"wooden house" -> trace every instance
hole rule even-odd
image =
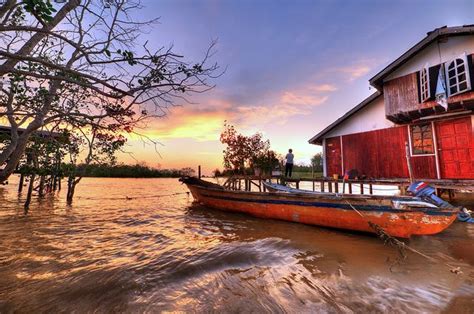
[[[409,147],[409,158],[414,178],[441,179],[474,179],[474,114],[474,68],[473,64],[474,48],[474,25],[457,27],[442,27],[428,33],[426,37],[370,79],[370,83],[377,91],[309,140],[310,144],[323,145],[324,175],[329,176],[336,174],[342,174],[351,169],[370,178],[408,178],[409,174],[406,143]]]

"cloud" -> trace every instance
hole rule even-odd
[[[362,77],[367,74],[379,64],[380,64],[380,60],[372,59],[362,59],[358,60],[351,64],[330,70],[330,72],[334,72],[342,74],[344,80],[351,82],[357,79]]]
[[[308,88],[317,92],[333,92],[338,90],[338,89],[335,85],[329,84],[320,84],[322,85],[317,85],[311,86]]]
[[[291,92],[288,91],[283,93],[280,99],[282,103],[287,104],[297,105],[312,106],[316,106],[321,104],[325,102],[328,98],[328,96],[324,96],[307,94]]]
[[[371,69],[369,66],[365,65],[352,65],[354,66],[343,67],[338,70],[343,73],[348,74],[347,80],[352,81],[367,74]]]
[[[142,130],[137,132],[158,141],[168,139],[191,138],[200,141],[214,141],[219,139],[219,135],[223,125],[224,120],[228,119],[228,113],[225,108],[189,106],[172,108],[168,116],[162,118],[158,118],[148,121],[147,125]]]
[[[286,90],[278,90],[260,97],[253,97],[253,100],[238,100],[234,98],[229,99],[222,92],[214,93],[214,98],[201,99],[201,105],[185,105],[181,107],[172,107],[166,117],[152,120],[139,132],[157,141],[173,139],[192,139],[198,141],[218,141],[225,121],[237,126],[240,132],[249,133],[265,129],[266,125],[272,124],[283,125],[292,117],[311,113],[313,108],[326,102],[329,98],[329,94],[338,90],[335,85],[327,83],[318,84],[311,82],[298,85]],[[129,136],[134,139],[133,135]]]

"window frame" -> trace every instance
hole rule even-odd
[[[467,92],[471,90],[471,81],[469,65],[466,53],[453,59],[445,63],[444,69],[445,71],[445,77],[447,96],[449,97],[453,96]],[[466,89],[460,90],[459,85],[465,82],[466,84]],[[450,77],[449,74],[450,70],[456,71],[454,77]],[[464,66],[464,72],[458,72],[458,68],[462,65]],[[459,80],[459,76],[463,74],[465,75],[465,79],[462,81]],[[450,82],[451,78],[454,78],[456,82],[452,86]],[[456,86],[456,92],[451,93],[451,88]],[[458,59],[462,61],[462,64],[457,64]],[[454,66],[451,70],[450,67],[454,62]]]
[[[429,64],[427,64],[420,70],[419,75],[420,97],[421,103],[427,102],[427,101],[431,100],[431,86],[430,77]]]
[[[410,143],[410,154],[412,157],[427,156],[434,156],[436,155],[435,138],[433,130],[433,124],[429,122],[428,123],[414,124],[409,125],[408,128]],[[423,152],[417,153],[415,151],[415,142],[413,134],[414,134],[413,130],[416,126],[421,128],[423,126],[428,126],[431,132],[431,145],[432,149],[431,152],[425,152],[423,148],[426,146],[424,145],[423,144],[423,135],[421,135],[422,147]],[[423,134],[423,131],[421,131],[421,134]]]

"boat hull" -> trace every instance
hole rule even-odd
[[[375,233],[369,225],[369,221],[380,226],[389,234],[396,237],[407,238],[413,235],[429,235],[436,234],[446,229],[456,218],[456,210],[451,210],[424,208],[414,210],[396,209],[388,205],[386,200],[381,199],[369,200],[362,198],[343,198],[318,196],[296,195],[277,193],[265,193],[221,190],[191,184],[187,184],[195,200],[206,206],[224,211],[244,213],[261,218],[267,218],[348,230]]]

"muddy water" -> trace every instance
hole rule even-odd
[[[386,247],[375,237],[291,223],[258,219],[242,215],[214,211],[193,203],[185,188],[174,179],[85,179],[78,188],[75,204],[69,207],[64,203],[64,195],[48,197],[40,202],[34,201],[29,215],[24,217],[14,178],[9,185],[0,188],[0,312],[49,312],[53,311],[102,312],[186,311],[267,312],[460,312],[473,313],[474,306],[474,225],[457,223],[440,235],[414,238],[409,241],[410,246],[440,261],[435,264],[411,253],[403,263],[396,263],[398,255],[393,248]],[[462,274],[452,274],[449,269],[460,267]]]

